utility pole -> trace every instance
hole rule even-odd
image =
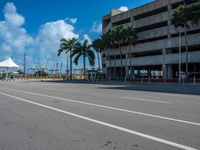
[[[24,79],[26,76],[26,52],[24,52]]]

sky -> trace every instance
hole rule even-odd
[[[74,37],[81,41],[87,38],[90,42],[97,38],[101,35],[102,17],[110,12],[111,8],[115,8],[124,11],[128,10],[152,1],[153,0],[16,0],[10,1],[4,0],[0,0],[0,61],[1,61],[9,57],[11,57],[18,65],[23,66],[23,56],[25,51],[27,55],[27,62],[28,68],[35,67],[43,67],[48,65],[50,69],[55,68],[57,63],[63,63],[63,67],[66,62],[66,57],[64,54],[58,58],[57,51],[59,47],[60,38],[64,38],[68,39]],[[78,66],[73,66],[76,68],[80,68],[82,64]],[[98,66],[97,62],[95,66]]]

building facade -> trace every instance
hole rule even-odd
[[[118,10],[112,9],[110,13],[103,17],[103,34],[107,33],[117,26],[121,26],[124,28],[131,26],[137,30],[139,38],[137,44],[124,46],[122,48],[122,57],[119,49],[109,49],[102,52],[102,70],[108,79],[111,74],[111,79],[119,79],[125,77],[132,79],[144,77],[159,78],[170,79],[179,77],[179,68],[181,68],[181,76],[184,76],[184,72],[186,71],[186,55],[185,50],[184,29],[177,29],[173,26],[171,21],[172,15],[177,7],[185,1],[181,0],[156,0],[152,2],[136,8],[130,10],[126,12],[122,12]],[[200,25],[189,28],[188,33],[188,44],[189,48],[188,53],[188,76],[190,77],[194,76],[199,77],[200,75]],[[122,63],[123,77],[121,77],[121,58],[123,58]],[[180,51],[180,46],[181,48],[181,54]]]

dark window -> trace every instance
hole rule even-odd
[[[187,33],[188,35],[193,34],[200,33],[200,29],[196,29],[196,30],[187,31]],[[171,37],[178,37],[179,35],[179,33],[174,33],[176,34],[172,34]],[[182,36],[184,36],[184,33],[181,33]]]
[[[128,23],[132,20],[130,18],[126,18],[128,19],[125,19],[112,23],[113,26],[121,25],[127,23]]]
[[[102,64],[102,67],[105,68],[106,66],[106,64]]]
[[[138,43],[142,43],[155,41],[165,39],[167,39],[167,36],[162,36],[158,37],[152,38],[140,40],[139,39]]]
[[[198,45],[196,45],[188,46],[188,51],[191,52],[196,51],[200,51],[200,44]],[[172,47],[174,48],[167,49],[166,52],[166,53],[170,54],[168,53],[178,53],[179,51],[179,47]],[[181,48],[181,52],[185,52],[186,51],[185,46],[182,46]]]
[[[131,57],[140,57],[149,56],[162,55],[162,50],[155,50],[153,51],[143,52],[131,53]]]
[[[125,54],[121,54],[123,55],[112,55],[108,57],[108,61],[110,58],[110,60],[121,59],[125,59]]]
[[[135,20],[138,20],[146,17],[151,16],[155,14],[159,14],[159,13],[167,11],[167,7],[161,7],[163,8],[159,8],[145,13],[134,16]]]
[[[167,26],[167,21],[162,21],[164,22],[161,22],[149,25],[137,28],[136,27],[137,32],[140,32],[150,30],[161,27],[166,26]]]

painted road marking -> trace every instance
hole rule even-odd
[[[151,102],[158,103],[170,104],[172,102],[166,101],[153,100],[147,99],[136,98],[130,97],[119,97],[122,99],[127,99],[139,101]]]
[[[164,95],[167,96],[171,96],[178,97],[187,98],[185,97],[190,98],[200,99],[200,96],[190,95],[183,94],[179,94],[173,93],[174,94],[166,93],[155,93],[155,95],[164,96]]]
[[[115,110],[123,112],[135,114],[149,117],[161,119],[166,120],[182,123],[193,125],[200,126],[200,123],[192,122],[178,119],[172,118],[161,116],[145,113],[134,111],[124,109],[108,106],[97,104],[86,102],[84,102],[76,100],[68,99],[60,97],[51,96],[43,94],[35,93],[27,91],[20,90],[7,88],[3,88],[6,89],[7,89],[20,92],[27,94],[35,95],[40,96],[46,97],[50,98],[55,99],[77,103],[87,105],[93,106],[101,108],[112,109],[110,110]]]
[[[128,133],[142,137],[148,139],[158,142],[168,145],[178,148],[180,148],[186,150],[197,150],[197,149],[180,144],[170,141],[156,137],[139,132],[122,127],[108,123],[94,119],[83,116],[73,113],[59,109],[46,105],[35,102],[25,99],[11,95],[1,92],[0,93],[0,94],[11,98],[19,100],[25,102],[35,105],[52,110],[75,117],[92,122],[115,129]]]
[[[93,94],[84,93],[84,91],[80,93],[80,92],[71,91],[67,91],[55,89],[49,88],[45,88],[43,89],[49,90],[61,92],[63,92],[67,93],[65,92],[70,93],[79,94],[88,95],[99,96],[103,97],[101,96],[105,96],[101,94],[98,94],[94,93],[96,94],[92,93]],[[108,97],[107,95],[106,97]],[[109,97],[111,97],[110,95]]]
[[[136,98],[128,97],[119,97],[122,99],[129,99],[139,101],[151,102],[160,103],[169,104],[172,102],[166,101],[153,100],[147,99]],[[92,93],[92,94],[87,93],[83,93],[71,91],[67,91],[54,89],[50,88],[45,88],[43,89],[49,90],[61,92],[65,92],[66,94],[66,92],[71,93],[75,93],[87,95],[101,96],[102,98],[102,96],[105,97],[112,97],[114,96],[107,95],[105,96],[101,94],[96,94]]]

